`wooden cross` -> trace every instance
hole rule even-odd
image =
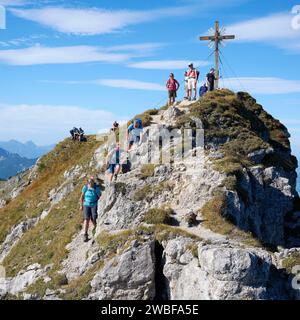
[[[219,72],[219,44],[224,40],[231,39],[235,39],[235,36],[233,35],[222,35],[220,32],[219,27],[219,23],[217,20],[215,23],[215,31],[214,35],[210,36],[205,36],[199,37],[200,40],[213,41],[215,46],[215,72],[216,76],[215,87],[218,88]]]

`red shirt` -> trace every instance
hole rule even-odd
[[[178,89],[179,85],[178,81],[175,79],[168,79],[166,83],[166,86],[169,91],[176,91]]]
[[[197,79],[197,70],[195,69],[191,69],[193,70],[188,70],[187,75],[190,79],[191,78]]]

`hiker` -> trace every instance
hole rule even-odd
[[[74,130],[75,128],[74,133],[74,140],[79,141],[80,141],[80,133],[79,129],[75,127]]]
[[[179,82],[174,78],[174,74],[172,73],[171,72],[169,78],[166,83],[166,87],[168,91],[168,106],[170,106],[175,103],[175,100],[177,96],[177,92],[180,86]]]
[[[82,188],[82,194],[80,200],[80,208],[83,213],[84,221],[84,242],[87,242],[89,240],[88,235],[89,224],[91,220],[93,224],[93,232],[92,230],[93,236],[95,233],[97,224],[96,223],[96,222],[98,215],[97,213],[98,201],[101,195],[101,190],[99,185],[95,183],[94,178],[90,177],[87,184]]]
[[[74,128],[70,130],[70,133],[73,141],[74,140],[76,139],[75,134],[76,133],[78,129],[76,127],[72,127]]]
[[[79,141],[84,141],[84,130],[80,127],[78,131],[78,137]]]
[[[188,81],[187,70],[184,74],[184,90],[186,94],[187,95],[183,98],[186,100],[188,99]]]
[[[197,81],[200,73],[194,68],[193,63],[190,63],[188,67],[189,67],[189,70],[187,71],[188,83],[188,99],[189,101],[194,100],[194,101],[196,100],[197,92]],[[194,91],[194,96],[192,100],[192,97],[192,91]]]
[[[116,121],[115,121],[112,126],[111,131],[112,132],[118,131],[117,130],[119,127],[119,123]]]
[[[200,99],[202,97],[203,97],[208,90],[208,88],[206,82],[200,87],[199,92]]]
[[[134,144],[135,143],[139,145],[141,143],[143,136],[143,129],[142,120],[137,118],[138,119],[134,119],[133,123],[129,126],[127,130],[126,139],[128,142],[128,146],[127,151],[130,151],[132,147]]]
[[[212,67],[209,73],[208,73],[206,77],[209,89],[209,91],[213,91],[214,90],[214,86],[216,78],[215,73],[215,69],[213,68]]]
[[[120,161],[121,157],[121,153],[123,152],[120,148],[120,143],[117,143],[111,151],[107,155],[105,163],[108,168],[109,172],[109,177],[108,179],[111,183],[114,178],[116,180],[121,168]]]

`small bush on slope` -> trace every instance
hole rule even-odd
[[[173,214],[173,210],[170,208],[153,208],[155,209],[150,209],[144,216],[144,217],[143,221],[148,224],[169,224],[171,219],[171,215]]]

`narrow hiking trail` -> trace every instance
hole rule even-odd
[[[90,227],[89,234],[89,241],[86,243],[83,242],[83,231],[81,230],[66,247],[69,252],[67,259],[63,263],[63,268],[62,272],[66,274],[67,278],[71,280],[79,276],[83,272],[83,267],[91,255],[99,249],[99,244],[97,243],[96,236],[103,232],[107,232],[110,234],[116,234],[125,230],[124,228],[118,228],[112,229],[104,223],[98,227],[97,233],[94,237],[91,231],[92,227]],[[172,204],[172,208],[174,211],[174,218],[176,222],[176,226],[174,227],[194,235],[205,241],[211,241],[215,242],[224,241],[224,242],[228,241],[227,237],[213,232],[210,230],[202,226],[202,217],[198,215],[197,218],[197,224],[191,227],[187,226],[186,220],[186,216],[188,209],[176,205],[176,200]],[[167,120],[162,116],[166,111],[161,109],[158,114],[152,116],[151,125],[159,125],[164,126],[168,124]],[[185,101],[177,102],[174,106],[168,107],[178,109],[182,112],[187,113],[189,112],[189,105],[193,104],[193,101],[183,100]],[[103,197],[106,198],[111,191],[110,188],[116,184],[116,182],[106,183],[106,190],[103,191],[100,201],[101,203]],[[180,192],[180,188],[172,190],[172,193],[177,197]],[[117,181],[123,183],[123,175],[120,174]],[[128,174],[135,175],[139,168],[137,168]],[[101,174],[99,177],[104,180],[106,176]],[[102,216],[102,212],[98,212],[98,216]],[[119,215],[124,213],[120,210]],[[149,126],[144,129],[147,130]]]

